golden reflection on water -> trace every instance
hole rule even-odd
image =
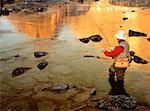
[[[127,7],[117,6],[106,5],[106,6],[94,3],[91,7],[88,13],[85,15],[77,17],[69,18],[71,19],[67,22],[70,26],[70,27],[76,35],[79,38],[90,35],[95,34],[99,34],[103,36],[103,41],[95,44],[96,48],[98,49],[102,47],[109,49],[108,48],[108,44],[104,36],[104,34],[112,45],[113,47],[116,43],[116,39],[114,38],[114,34],[119,30],[124,30],[128,35],[128,30],[131,29],[131,30],[140,31],[149,34],[150,32],[150,21],[149,23],[150,17],[150,10],[145,13],[137,8],[131,8]],[[137,54],[138,55],[145,57],[150,57],[150,51],[147,51],[147,49],[150,49],[150,44],[147,40],[147,38],[143,38],[131,37],[127,39],[131,47],[131,50],[134,50]],[[123,17],[128,17],[129,19],[125,21],[122,20]],[[131,12],[132,10],[136,10],[136,12]],[[122,28],[119,27],[122,26]]]
[[[144,33],[150,34],[150,8],[145,11],[137,8],[132,8],[120,6],[113,6],[107,3],[96,2],[92,4],[89,10],[86,14],[85,14],[78,16],[73,16],[67,17],[65,21],[67,25],[77,38],[86,37],[95,34],[99,34],[105,39],[99,43],[94,44],[97,49],[103,47],[108,49],[108,44],[105,38],[106,36],[113,47],[116,43],[116,39],[114,38],[114,34],[119,30],[124,30],[127,35],[129,29],[137,31],[146,32]],[[60,24],[62,24],[66,13],[63,10],[67,9],[65,8],[61,9],[58,9],[53,12],[48,12],[43,14],[37,15],[28,16],[28,19],[24,16],[20,15],[14,15],[9,17],[9,19],[13,21],[17,21],[18,20],[20,22],[13,22],[18,31],[25,33],[30,37],[37,38],[53,37],[58,36],[58,33],[62,33],[60,31]],[[133,50],[143,57],[150,57],[150,51],[147,51],[147,49],[150,49],[150,45],[146,38],[128,38],[127,40],[131,46],[131,50]],[[128,17],[129,19],[125,21],[122,20],[123,17]],[[130,11],[135,10],[135,13]],[[119,27],[122,26],[122,28]]]
[[[60,10],[56,10],[52,12],[41,13],[43,14],[26,15],[21,15],[17,14],[17,15],[15,14],[11,16],[10,15],[8,19],[12,21],[13,25],[15,26],[18,31],[26,34],[30,37],[35,38],[42,38],[53,37],[57,36],[58,33],[57,33],[59,29],[60,28],[56,26],[62,23],[63,16],[61,12],[60,14]]]

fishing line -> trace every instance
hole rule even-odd
[[[98,23],[97,25],[93,19],[90,18],[92,17],[88,17],[88,19],[96,25],[100,32],[102,32],[102,33],[104,36],[110,48],[111,46],[111,45],[106,35],[103,31],[99,26]],[[91,9],[94,11],[92,7]],[[95,15],[95,17],[96,17],[96,16]]]

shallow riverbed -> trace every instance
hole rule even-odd
[[[143,10],[139,8],[134,8],[119,6],[113,6],[107,3],[96,2],[89,6],[85,4],[84,5],[70,4],[74,7],[66,6],[56,6],[48,11],[43,13],[33,14],[11,14],[9,17],[0,17],[0,59],[6,59],[0,61],[1,93],[2,99],[1,107],[4,109],[9,109],[16,105],[17,106],[21,105],[25,109],[27,109],[32,100],[28,101],[30,96],[34,96],[38,102],[44,99],[49,100],[53,95],[47,93],[41,93],[41,91],[35,93],[35,89],[44,84],[51,84],[60,82],[64,82],[72,86],[78,86],[82,85],[86,87],[96,87],[99,95],[103,96],[107,95],[110,89],[108,81],[108,69],[112,62],[111,58],[106,57],[100,53],[99,49],[103,47],[109,50],[108,42],[105,37],[107,38],[113,47],[117,43],[113,35],[119,30],[125,30],[127,34],[129,29],[150,34],[150,9]],[[125,77],[125,88],[130,95],[135,98],[138,103],[142,105],[150,106],[150,63],[144,65],[140,65],[132,62],[130,67],[127,71]],[[150,43],[146,37],[131,37],[126,40],[129,42],[131,50],[133,50],[140,56],[150,62]],[[96,43],[90,41],[87,45],[82,43],[77,39],[95,34],[100,34],[103,38],[102,42]],[[12,78],[11,74],[14,69],[23,66],[33,67],[32,69],[22,75]],[[47,51],[48,55],[44,57],[36,59],[33,55],[35,51]],[[37,68],[37,64],[46,59],[50,64],[42,71]],[[84,55],[89,55],[100,56],[100,59],[94,58],[84,58]],[[128,17],[129,19],[125,21],[122,20],[123,17]],[[72,93],[70,93],[65,95],[66,99]],[[13,57],[19,54],[18,58]],[[63,99],[63,96],[59,97]],[[61,101],[65,102],[65,99]],[[133,10],[136,12],[131,12]],[[37,95],[39,96],[37,100]]]

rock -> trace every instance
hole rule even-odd
[[[45,56],[49,53],[48,52],[44,52],[38,51],[39,52],[34,52],[34,56],[37,58],[44,56]]]
[[[129,37],[134,36],[147,36],[147,34],[140,32],[129,30]]]
[[[57,83],[52,86],[52,90],[53,92],[57,92],[60,93],[65,92],[69,90],[69,85],[68,85],[64,83]]]
[[[95,87],[90,90],[90,94],[91,96],[95,96],[96,94],[96,88]]]
[[[18,55],[13,56],[16,58],[21,57]]]
[[[99,101],[99,105],[98,107],[103,111],[138,111],[138,108],[135,101],[130,97],[129,97],[122,95],[116,95],[114,96],[109,96],[105,98],[103,98],[103,99]]]
[[[46,11],[46,8],[42,7],[38,8],[37,9],[38,12],[42,12]]]
[[[150,38],[147,38],[148,41],[150,41]]]
[[[124,21],[128,19],[129,18],[125,17],[123,19]]]
[[[134,56],[134,59],[133,59],[135,63],[143,64],[147,64],[149,62],[145,60],[138,56]]]
[[[43,70],[48,64],[48,62],[46,61],[44,61],[40,63],[36,66],[41,70]]]
[[[95,35],[88,37],[94,42],[98,42],[102,40],[102,37],[99,35]]]
[[[98,56],[88,55],[83,56],[85,57],[89,57],[87,58],[91,57],[100,59],[100,57]]]
[[[135,55],[135,52],[134,51],[130,51],[130,55],[133,56]]]
[[[18,76],[26,72],[30,69],[32,68],[30,67],[20,67],[15,69],[14,69],[12,73],[12,77]]]
[[[133,9],[131,12],[135,12]]]
[[[83,38],[79,39],[79,40],[84,43],[87,43],[91,40],[88,38]]]
[[[2,8],[1,12],[1,16],[2,15],[8,16],[9,14],[9,10],[6,8]]]

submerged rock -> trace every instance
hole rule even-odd
[[[146,39],[149,41],[150,41],[150,38]]]
[[[130,97],[129,97],[122,95],[117,95],[113,96],[109,96],[99,101],[99,105],[98,107],[103,111],[138,111],[138,108],[136,102]]]
[[[32,68],[30,67],[20,67],[15,69],[14,69],[12,73],[12,77],[18,76],[26,72],[30,69]]]
[[[133,9],[131,12],[135,12]]]
[[[129,37],[134,36],[147,36],[147,34],[140,32],[129,30]]]
[[[129,18],[125,17],[123,19],[124,21],[128,19]]]
[[[44,56],[45,56],[49,53],[48,52],[44,52],[38,51],[40,52],[34,52],[34,56],[37,58]]]
[[[79,40],[84,43],[87,43],[91,40],[88,38],[83,38],[79,39]]]
[[[100,57],[99,56],[87,55],[83,56],[86,58],[87,58],[91,57],[100,59]]]
[[[44,61],[40,63],[36,66],[41,70],[43,70],[48,64],[48,62],[46,61]]]
[[[98,42],[102,40],[103,38],[99,35],[95,35],[88,37],[94,42]]]
[[[18,55],[13,56],[16,58],[20,57],[20,55],[16,54]]]
[[[69,85],[68,85],[64,83],[57,83],[53,85],[52,88],[53,93],[54,92],[59,92],[57,93],[64,92],[65,92],[69,90]]]
[[[138,56],[134,56],[134,59],[133,59],[135,63],[143,64],[147,64],[149,62],[145,60]]]

